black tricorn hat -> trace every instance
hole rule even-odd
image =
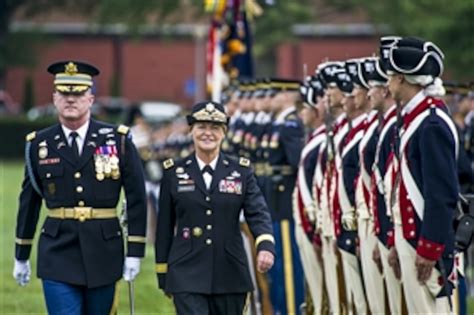
[[[223,106],[219,103],[211,101],[204,101],[194,105],[190,114],[186,116],[187,121],[189,126],[197,122],[208,122],[227,125],[228,121],[228,117]]]
[[[329,61],[323,63],[318,66],[317,70],[316,70],[319,76],[323,83],[327,86],[331,85],[333,86],[337,84],[337,79],[335,73],[339,70],[344,68],[344,64],[343,62],[335,61]]]
[[[357,85],[362,87],[368,89],[370,88],[368,84],[368,82],[364,76],[364,71],[363,73],[362,65],[365,60],[365,58],[359,58],[357,59],[351,59],[346,61],[345,64],[345,68],[347,73],[350,77],[353,84],[357,84]]]
[[[440,49],[436,45],[431,42],[425,41],[421,39],[412,37],[408,37],[400,40],[393,46],[390,48],[389,57],[389,61],[387,65],[387,71],[391,71],[397,73],[411,75],[430,75],[434,77],[439,77],[444,72],[443,63],[444,55]]]
[[[353,87],[353,82],[350,76],[345,68],[341,68],[341,69],[336,70],[334,74],[337,86],[344,94],[348,94],[352,93]]]
[[[310,106],[314,105],[314,96],[312,88],[310,85],[309,80],[310,82],[311,77],[307,76],[304,80],[300,82],[300,86],[299,91],[302,102],[303,100],[303,105],[310,105]]]
[[[365,59],[362,65],[362,69],[363,75],[366,79],[370,86],[375,85],[384,85],[388,82],[388,77],[383,68],[381,64],[381,59],[378,57],[371,57]]]
[[[391,47],[395,45],[398,41],[402,39],[402,37],[398,36],[385,36],[380,38],[380,46],[379,48],[381,64],[383,70],[386,71],[388,63],[389,63],[389,56]]]

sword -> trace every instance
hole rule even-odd
[[[128,282],[129,294],[130,315],[134,315],[135,313],[135,309],[134,292],[134,282],[133,280]]]
[[[122,226],[123,232],[125,239],[126,240],[128,236],[128,221],[127,210],[126,199],[124,199],[122,205],[122,209],[120,217],[120,222]],[[128,282],[129,295],[130,315],[134,315],[135,313],[134,286],[134,281],[132,280]]]

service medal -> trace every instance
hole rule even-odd
[[[111,175],[112,179],[116,180],[120,178],[120,173],[118,169],[114,170],[113,169]]]
[[[97,173],[96,175],[96,179],[99,181],[103,181],[105,179],[105,175],[102,173]]]
[[[38,155],[40,159],[42,159],[46,158],[48,154],[48,150],[47,147],[43,146],[39,148]]]

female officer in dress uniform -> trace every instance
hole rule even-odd
[[[242,314],[247,293],[253,289],[240,231],[239,216],[242,209],[256,242],[258,271],[265,272],[272,267],[274,259],[274,241],[270,216],[266,205],[248,160],[243,158],[236,160],[220,152],[220,146],[226,132],[228,119],[222,105],[214,102],[203,102],[195,105],[191,114],[187,117],[196,151],[185,159],[176,162],[171,159],[164,161],[164,175],[161,187],[156,239],[156,269],[160,288],[172,297],[178,314]]]

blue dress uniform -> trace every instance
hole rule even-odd
[[[270,293],[274,312],[282,314],[298,314],[301,306],[304,302],[304,279],[300,256],[294,235],[294,226],[292,206],[292,196],[296,180],[296,173],[299,163],[301,153],[304,143],[304,129],[302,121],[298,118],[295,107],[290,107],[275,117],[271,129],[268,147],[263,156],[268,160],[266,186],[266,196],[272,217],[276,248],[276,258],[274,266],[269,272],[270,280]],[[299,88],[299,81],[279,80],[272,79],[272,88],[281,91],[294,89],[296,92]]]
[[[156,242],[156,270],[160,289],[168,293],[173,294],[178,313],[189,314],[236,314],[236,308],[232,307],[236,298],[242,301],[242,309],[245,296],[253,287],[240,229],[239,216],[243,208],[246,221],[254,237],[257,251],[265,250],[275,253],[270,215],[247,158],[241,158],[237,161],[221,152],[218,157],[209,190],[206,186],[195,153],[177,163],[170,159],[163,163],[165,170],[160,193],[160,211],[158,215]],[[183,296],[187,299],[206,299],[209,303],[209,309],[201,303],[191,310],[182,301]],[[228,305],[218,301],[228,298]],[[198,120],[211,119],[201,116]],[[192,112],[200,112],[194,108]],[[217,305],[216,310],[211,305]]]
[[[397,177],[392,205],[395,230],[395,246],[399,255],[406,302],[409,312],[424,313],[449,312],[449,307],[446,295],[450,295],[451,284],[448,279],[453,267],[454,233],[452,223],[459,190],[457,179],[456,162],[459,142],[455,125],[447,113],[446,106],[440,99],[430,96],[430,91],[419,86],[418,91],[405,105],[402,112],[403,121],[398,148],[399,161],[397,169]],[[390,51],[388,71],[415,76],[431,77],[432,81],[441,75],[443,67],[442,61],[443,57],[442,52],[433,43],[409,38],[399,40]],[[415,261],[418,255],[437,264],[425,284],[420,284],[416,279]]]
[[[63,283],[81,289],[84,295],[88,295],[93,291],[102,296],[94,301],[93,305],[82,305],[82,313],[109,312],[112,305],[115,283],[121,278],[124,264],[124,247],[121,227],[117,216],[116,209],[122,187],[124,188],[128,206],[128,257],[144,257],[146,218],[146,201],[143,172],[139,155],[129,136],[129,128],[125,126],[115,126],[90,119],[82,152],[78,158],[74,156],[60,124],[55,125],[38,132],[28,134],[25,155],[26,162],[25,175],[19,200],[19,208],[17,220],[15,258],[20,261],[29,259],[42,201],[44,200],[48,209],[48,215],[41,229],[38,247],[37,275],[45,282]],[[87,65],[71,62],[66,65],[76,74],[87,70]],[[45,291],[49,313],[55,313],[58,304],[62,301],[48,301],[48,292]],[[81,303],[82,296],[78,296],[78,300],[66,298],[61,302],[72,304]],[[74,85],[63,85],[56,83],[56,90],[82,87]],[[62,68],[58,71],[53,68],[52,73],[63,72],[65,62],[51,66]],[[102,163],[106,170],[102,173],[97,172],[97,163]]]

